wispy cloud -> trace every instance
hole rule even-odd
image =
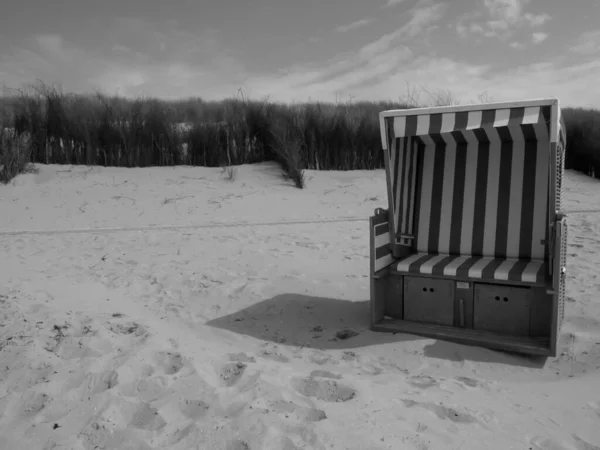
[[[311,97],[327,96],[334,92],[353,92],[362,89],[365,85],[374,83],[378,80],[390,78],[390,74],[400,73],[399,69],[413,58],[413,53],[408,45],[416,37],[429,32],[443,16],[447,9],[446,5],[420,0],[408,13],[409,19],[400,27],[367,44],[345,57],[339,56],[324,62],[308,65],[291,67],[277,77],[267,76],[254,76],[247,80],[248,84],[254,86],[253,91],[276,97],[286,97],[291,92],[307,92]]]
[[[400,4],[404,2],[406,0],[387,0],[387,2],[381,6],[384,8],[395,6]]]
[[[195,96],[216,100],[233,94],[242,86],[254,99],[268,96],[279,101],[333,100],[338,96],[367,100],[396,99],[405,95],[406,83],[424,87],[433,92],[442,89],[450,91],[464,104],[486,91],[497,101],[520,98],[558,96],[566,105],[600,104],[600,93],[588,88],[595,84],[600,70],[600,60],[592,55],[600,54],[600,31],[586,32],[573,42],[569,57],[544,59],[538,54],[536,63],[517,67],[508,64],[496,65],[471,62],[469,55],[457,56],[460,52],[448,52],[444,58],[436,57],[434,52],[424,41],[423,36],[438,36],[432,33],[441,23],[449,8],[448,4],[420,0],[398,18],[403,21],[378,37],[353,50],[327,58],[283,66],[279,70],[256,68],[251,71],[242,58],[230,49],[217,30],[185,31],[174,22],[149,22],[138,19],[119,19],[109,26],[106,40],[84,48],[58,34],[41,34],[24,41],[17,47],[3,46],[0,61],[0,80],[15,87],[38,78],[50,83],[61,83],[67,91],[88,92],[96,88],[107,92],[130,96],[153,95],[168,98]],[[466,36],[507,31],[500,22],[515,15],[505,11],[492,18],[483,6],[459,23]],[[506,45],[523,50],[549,38],[540,18],[535,19],[520,9],[520,33],[506,40]],[[591,55],[588,62],[580,55]]]
[[[196,35],[182,30],[173,23],[154,24],[135,18],[122,18],[115,21],[109,29],[108,39],[94,48],[83,49],[55,34],[38,35],[7,52],[0,60],[0,70],[3,82],[10,86],[15,87],[40,79],[48,83],[66,86],[73,91],[101,90],[111,94],[138,95],[162,92],[165,97],[189,95],[190,85],[197,85],[198,95],[205,95],[206,87],[210,86],[222,96],[229,95],[240,83],[245,73],[243,65],[231,55],[227,48],[220,43],[212,29]]]
[[[372,19],[361,19],[345,25],[339,26],[334,30],[337,32],[345,32],[349,31],[365,26],[369,24],[374,20]]]
[[[436,22],[442,18],[448,6],[441,4],[435,4],[427,7],[417,7],[410,11],[411,18],[405,24],[393,31],[382,36],[376,40],[362,47],[358,52],[361,57],[367,59],[388,50],[398,43],[404,42],[408,39],[414,38],[420,34],[425,34],[433,27]]]
[[[474,101],[481,93],[486,92],[496,101],[510,101],[523,98],[559,97],[564,105],[594,106],[600,103],[600,92],[590,91],[589,86],[594,84],[600,71],[600,60],[592,61],[586,63],[565,65],[560,59],[550,59],[543,62],[508,68],[502,72],[487,65],[480,65],[447,58],[422,57],[403,65],[402,72],[366,87],[356,97],[360,99],[396,99],[406,94],[404,91],[405,81],[417,86],[422,85],[434,93],[441,89],[450,91],[456,99],[463,103]]]
[[[409,22],[402,27],[403,32],[410,37],[415,37],[421,33],[429,31],[444,15],[448,8],[448,4],[437,3],[432,5],[420,7],[416,7],[412,12],[412,17]]]
[[[509,23],[513,23],[521,18],[522,14],[523,5],[529,2],[529,0],[484,0],[484,5],[487,9],[492,17]]]
[[[474,13],[465,14],[459,21],[456,28],[459,36],[465,38],[472,34],[478,34],[490,38],[497,38],[507,41],[512,35],[514,30],[528,26],[531,27],[540,27],[552,18],[546,13],[538,13],[524,12],[524,7],[530,3],[530,0],[483,0],[482,9]]]
[[[0,60],[0,72],[11,71],[13,85],[37,77],[49,82],[60,82],[69,86],[69,90],[82,90],[99,89],[106,92],[124,95],[150,95],[153,91],[165,98],[194,95],[210,98],[221,98],[232,94],[241,86],[258,95],[269,95],[284,100],[294,93],[310,96],[326,98],[333,92],[359,91],[365,86],[378,83],[396,73],[415,56],[408,46],[415,37],[425,35],[433,29],[447,10],[447,6],[427,0],[421,0],[406,13],[407,20],[401,26],[351,53],[338,55],[328,60],[308,64],[288,66],[277,72],[250,72],[220,41],[218,32],[210,30],[197,34],[184,31],[174,22],[152,23],[136,18],[120,18],[110,27],[108,40],[94,49],[79,49],[63,40],[60,36],[40,36],[27,48],[21,49],[10,61]],[[342,31],[366,25],[367,18],[338,29]],[[70,59],[71,75],[64,71],[64,59],[67,55]]]
[[[577,40],[574,46],[572,46],[570,50],[578,54],[591,55],[596,53],[600,53],[600,31],[592,31],[583,33]]]
[[[536,32],[532,34],[532,40],[534,44],[538,44],[546,40],[548,36],[548,33],[540,32]]]
[[[551,16],[545,13],[535,14],[529,13],[525,13],[523,17],[532,27],[536,27],[540,26],[544,24],[551,19]]]

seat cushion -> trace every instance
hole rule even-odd
[[[542,285],[545,281],[546,266],[544,260],[525,260],[501,258],[458,256],[442,254],[415,253],[392,264],[392,268],[401,273],[414,274],[424,274],[490,281],[509,281],[522,282]]]

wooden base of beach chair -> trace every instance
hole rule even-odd
[[[372,326],[372,331],[410,334],[435,339],[439,339],[466,345],[478,346],[492,349],[531,355],[548,356],[553,356],[549,339],[532,337],[504,335],[497,333],[451,327],[446,326],[425,324],[394,319],[384,319]]]
[[[476,345],[495,349],[535,355],[554,355],[555,350],[551,344],[553,296],[544,287],[503,285],[429,277],[403,276],[387,270],[372,278],[373,287],[371,301],[372,312],[371,327],[374,331],[415,334],[420,336],[447,340],[468,345]]]

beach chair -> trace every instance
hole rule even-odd
[[[383,111],[380,120],[389,207],[377,209],[370,219],[370,302],[371,328],[376,331],[406,333],[494,349],[526,354],[555,356],[564,314],[567,226],[561,203],[566,137],[558,99]]]

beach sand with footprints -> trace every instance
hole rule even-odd
[[[307,172],[307,189],[299,190],[283,179],[273,163],[239,167],[234,181],[217,169],[188,167],[137,169],[38,165],[39,172],[21,175],[0,190],[0,449],[56,449],[138,449],[292,450],[303,449],[557,449],[591,450],[600,448],[600,212],[570,216],[566,319],[558,358],[532,358],[402,334],[380,334],[369,331],[368,218],[376,207],[386,207],[384,171]],[[567,209],[600,209],[600,183],[583,175],[567,172],[565,199]]]

